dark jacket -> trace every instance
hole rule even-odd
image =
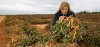
[[[59,17],[64,15],[60,12],[60,11],[56,13],[55,12],[54,20],[53,18],[52,26],[56,24],[56,22],[59,18]],[[67,14],[63,16],[65,16],[69,17],[70,16],[76,17],[75,13],[72,11]]]

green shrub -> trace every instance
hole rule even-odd
[[[42,35],[42,34],[37,31],[35,30],[37,29],[32,28],[30,29],[29,29],[25,32],[29,35],[27,35],[23,38],[22,39],[18,45],[19,46],[33,46],[31,45],[38,43],[36,42],[41,42],[42,43],[47,41],[47,38]]]

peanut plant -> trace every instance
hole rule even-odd
[[[70,17],[65,18],[67,19],[62,20],[58,20],[55,25],[51,27],[52,32],[51,35],[51,39],[57,42],[62,43],[67,43],[68,42],[73,43],[79,41],[83,39],[83,35],[85,34],[86,30],[84,27],[84,25],[82,25],[81,21],[78,19],[70,16]]]

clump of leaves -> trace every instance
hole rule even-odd
[[[35,30],[37,29],[31,28],[27,30],[27,32],[28,34],[22,38],[23,39],[19,42],[18,46],[32,46],[32,45],[37,43],[40,42],[41,42],[41,43],[46,41],[47,40],[46,37],[45,37],[40,33],[37,31]]]
[[[86,30],[79,19],[75,18],[70,16],[70,17],[65,18],[67,19],[62,20],[58,20],[55,25],[54,24],[51,28],[52,32],[51,35],[51,39],[57,42],[61,43],[65,43],[72,42],[70,43],[75,42],[82,40],[83,38],[82,37],[84,33],[85,31],[86,33]]]

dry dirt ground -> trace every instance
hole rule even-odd
[[[0,47],[7,47],[6,44],[8,40],[8,37],[5,31],[6,29],[4,23],[5,16],[0,16]]]
[[[34,24],[36,25],[32,25],[37,28],[37,30],[44,34],[45,35],[51,34],[50,33],[50,31],[45,30],[45,27],[49,24]]]
[[[35,24],[37,25],[32,25],[34,26],[40,31],[45,29],[45,26],[49,24]]]

